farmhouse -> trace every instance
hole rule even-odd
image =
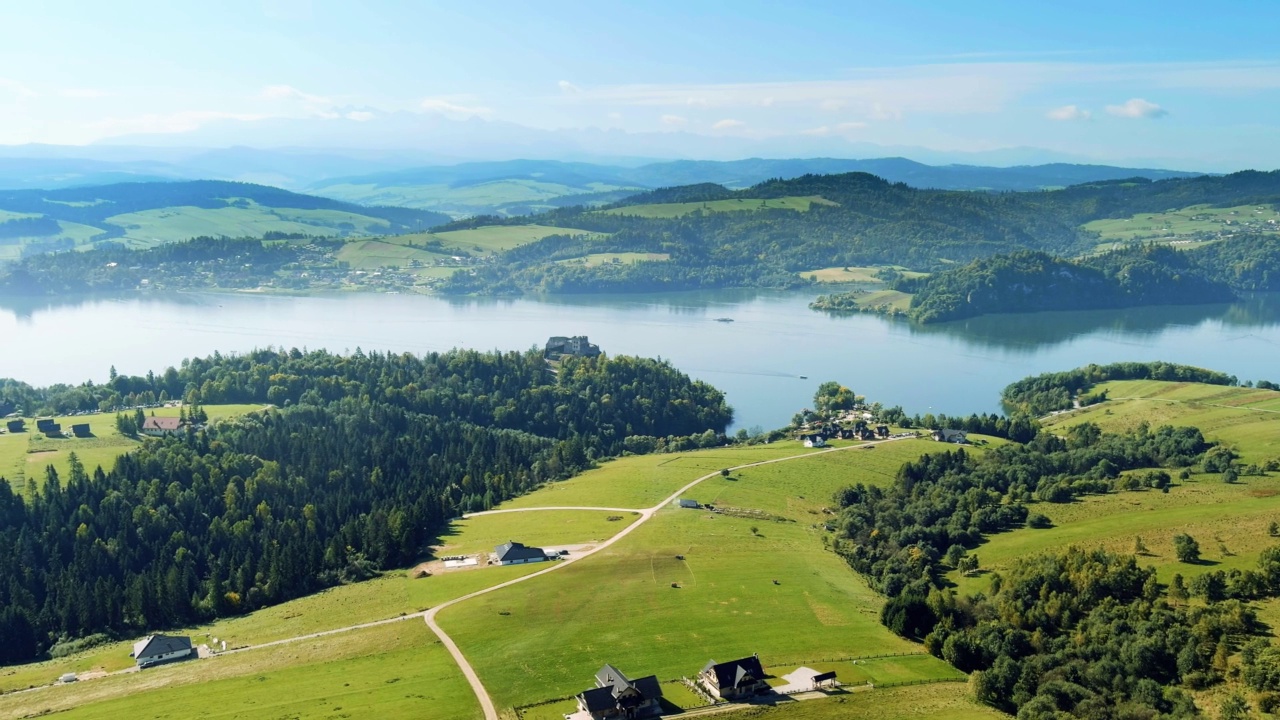
[[[571,337],[555,336],[548,339],[543,355],[548,358],[556,358],[563,355],[569,355],[587,357],[594,357],[601,354],[599,346],[589,342],[587,336],[577,336]]]
[[[183,423],[180,418],[172,417],[159,417],[151,416],[146,418],[142,427],[140,430],[142,434],[154,437],[176,434],[182,429]]]
[[[134,644],[132,654],[139,669],[192,657],[195,653],[189,637],[158,635],[151,635]]]
[[[938,429],[933,431],[932,437],[935,441],[962,444],[967,443],[967,436],[966,431],[950,429]]]
[[[13,433],[23,432],[25,429],[25,423],[22,419],[8,420],[6,424],[8,432]]]
[[[718,698],[729,700],[748,697],[768,691],[769,687],[765,680],[765,673],[756,654],[752,656],[725,663],[717,663],[713,660],[708,663],[699,674],[698,680],[709,693]]]
[[[541,548],[526,546],[518,542],[510,541],[495,548],[495,562],[499,565],[512,565],[546,561],[548,557],[546,551]]]
[[[820,434],[807,434],[801,436],[804,446],[808,448],[821,447],[826,447],[826,439],[824,435]]]
[[[90,424],[86,423],[80,423],[71,425],[71,430],[74,436],[78,438],[86,438],[91,436]]]
[[[586,713],[594,720],[602,720],[614,718],[636,718],[658,714],[660,710],[661,689],[656,676],[652,675],[632,681],[613,666],[606,664],[595,675],[596,687],[576,695],[579,711]]]

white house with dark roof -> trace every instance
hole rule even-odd
[[[140,432],[144,435],[155,437],[175,434],[181,431],[184,423],[180,418],[174,417],[164,417],[148,416],[145,420]]]
[[[652,675],[633,681],[612,665],[606,664],[595,675],[596,687],[576,695],[579,711],[588,715],[594,720],[628,719],[655,715],[661,712],[661,688],[656,676]]]
[[[141,669],[194,656],[195,652],[189,637],[171,636],[157,634],[148,636],[134,644],[132,654],[137,665]]]

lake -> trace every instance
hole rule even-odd
[[[1247,380],[1280,380],[1280,295],[1258,295],[1234,304],[992,316],[926,327],[872,315],[834,317],[807,309],[812,294],[747,291],[503,300],[450,299],[408,295],[352,294],[330,297],[297,297],[208,293],[150,295],[54,302],[0,298],[0,375],[39,385],[107,380],[110,366],[127,375],[158,371],[192,356],[244,351],[269,346],[352,351],[356,349],[421,352],[463,347],[483,350],[540,348],[551,335],[587,335],[606,352],[665,358],[680,369],[725,391],[736,412],[734,427],[778,428],[808,404],[819,382],[837,380],[873,400],[904,407],[908,412],[961,413],[999,411],[998,392],[1009,382],[1031,374],[1123,360],[1164,360],[1219,369]]]

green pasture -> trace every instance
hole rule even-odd
[[[1227,444],[1240,453],[1242,463],[1254,463],[1280,457],[1280,391],[1238,387],[1156,381],[1117,381],[1099,385],[1095,390],[1106,390],[1109,398],[1106,402],[1046,419],[1046,426],[1064,429],[1083,422],[1092,422],[1109,431],[1131,431],[1144,421],[1154,428],[1164,425],[1195,426],[1210,440]]]
[[[201,236],[256,237],[270,231],[324,235],[337,234],[345,225],[348,232],[369,235],[377,234],[388,227],[387,221],[357,214],[330,210],[303,210],[268,208],[252,203],[242,206],[230,206],[222,208],[205,208],[178,206],[117,215],[107,218],[106,222],[125,228],[124,240],[134,247],[147,247]]]
[[[962,680],[967,678],[964,674],[945,662],[941,662],[921,649],[915,654],[852,660],[811,660],[772,666],[766,669],[774,677],[769,682],[772,687],[786,685],[784,677],[803,666],[820,672],[835,671],[840,684],[847,686],[864,686],[869,683],[876,685],[947,680]]]
[[[352,270],[373,270],[392,267],[407,268],[415,261],[422,264],[432,265],[438,260],[447,258],[447,255],[432,252],[421,248],[390,242],[386,239],[368,239],[348,242],[342,245],[335,254],[335,259],[346,263]]]
[[[502,513],[454,520],[435,548],[435,556],[471,554],[482,552],[492,552],[497,545],[513,540],[538,547],[554,547],[562,545],[600,542],[612,536],[639,518],[638,512],[615,513],[591,510],[549,510],[532,512]]]
[[[781,704],[775,707],[758,707],[727,715],[734,720],[844,720],[851,718],[862,720],[914,720],[922,718],[941,720],[992,720],[1009,716],[977,703],[973,698],[967,684],[950,682],[841,693],[824,699]]]
[[[133,717],[164,718],[221,717],[319,718],[350,717],[425,718],[447,720],[481,717],[475,698],[452,658],[421,621],[412,620],[333,636],[129,673],[53,687],[26,694],[0,696],[0,719],[54,713],[76,719]]]
[[[910,305],[913,295],[895,290],[882,290],[861,295],[856,298],[857,306],[861,309],[883,312],[906,312],[910,309]]]
[[[758,652],[767,667],[770,661],[919,651],[918,647],[893,635],[878,622],[881,600],[839,558],[822,547],[820,530],[803,523],[749,520],[673,508],[660,511],[654,519],[608,549],[554,572],[444,610],[438,620],[463,648],[500,706],[525,705],[578,692],[605,661],[639,675],[652,673],[665,680],[695,673],[711,658],[722,660]]]
[[[1101,219],[1085,224],[1082,229],[1098,234],[1100,242],[1127,242],[1141,240],[1164,240],[1193,238],[1206,239],[1220,235],[1244,232],[1280,233],[1280,214],[1275,206],[1258,206],[1252,205],[1218,208],[1207,205],[1196,205],[1178,210],[1161,213],[1142,213],[1125,218]]]
[[[574,235],[589,234],[577,229],[534,225],[517,225],[515,226],[493,226],[436,233],[430,236],[440,240],[448,247],[456,247],[470,251],[496,252],[506,250],[536,241],[551,235],[561,234]]]
[[[698,212],[716,213],[721,212],[740,212],[770,209],[783,209],[807,212],[814,205],[837,205],[835,203],[819,196],[788,196],[779,198],[763,199],[738,198],[703,202],[665,203],[628,206],[599,211],[609,214],[647,218],[674,218]]]
[[[670,254],[663,253],[618,252],[620,253],[595,253],[580,257],[557,261],[560,264],[569,264],[582,265],[588,267],[596,267],[609,264],[629,264],[637,262],[654,261],[666,261],[670,259]]]
[[[115,429],[115,413],[98,413],[81,416],[62,416],[54,418],[62,427],[65,437],[46,437],[36,431],[35,419],[26,419],[26,432],[14,434],[0,434],[0,477],[6,477],[16,489],[21,491],[29,479],[42,483],[45,476],[45,468],[51,464],[64,479],[69,471],[69,456],[73,451],[89,473],[100,466],[107,471],[113,466],[116,458],[140,444],[141,441],[123,436]],[[262,405],[229,404],[203,406],[211,420],[243,414],[261,409]],[[71,424],[90,423],[91,438],[77,438],[71,435]],[[177,417],[180,413],[180,407],[167,407],[144,411],[149,415]]]
[[[1267,535],[1269,522],[1280,519],[1280,477],[1248,477],[1233,486],[1222,483],[1217,475],[1195,475],[1191,480],[1177,483],[1167,494],[1153,490],[1087,496],[1069,504],[1035,503],[1029,510],[1047,515],[1054,525],[1046,529],[1022,529],[990,536],[987,542],[972,551],[979,556],[981,569],[998,572],[1008,568],[1015,560],[1037,554],[1058,551],[1070,545],[1104,548],[1117,553],[1132,554],[1139,536],[1147,550],[1138,557],[1141,563],[1157,568],[1160,580],[1167,583],[1176,572],[1188,578],[1206,571],[1254,568],[1260,551],[1280,541]],[[1173,549],[1173,535],[1188,533],[1200,543],[1202,562],[1194,565],[1177,562]],[[986,590],[990,575],[963,578],[951,573],[962,591]]]
[[[805,448],[797,441],[782,441],[769,444],[720,448],[679,453],[631,456],[609,461],[596,468],[568,480],[546,484],[536,491],[502,504],[499,509],[562,506],[583,506],[633,508],[637,509],[651,507],[698,477],[729,467],[819,451]],[[689,493],[695,500],[702,485]]]
[[[876,277],[876,273],[887,268],[896,270],[908,278],[926,277],[928,273],[912,271],[900,266],[848,266],[846,267],[830,267],[806,271],[798,273],[803,278],[813,278],[822,283],[862,283],[866,284],[883,283],[881,279]]]

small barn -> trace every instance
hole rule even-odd
[[[149,635],[133,645],[132,656],[140,669],[193,657],[195,652],[189,637],[177,636],[157,635]]]
[[[495,562],[499,565],[511,565],[545,561],[549,559],[545,550],[541,548],[526,546],[518,542],[511,541],[495,547]]]
[[[25,422],[21,419],[7,420],[6,427],[9,433],[16,433],[23,432],[25,429]]]
[[[826,437],[821,434],[809,434],[801,436],[805,448],[818,448],[826,446]]]
[[[47,434],[54,431],[54,427],[60,429],[59,424],[52,418],[41,418],[36,420],[37,431]]]
[[[698,509],[701,507],[699,501],[688,499],[679,499],[677,502],[678,507],[689,509]]]
[[[90,428],[90,424],[86,423],[80,423],[71,425],[71,430],[73,435],[78,438],[86,438],[91,437],[92,434]]]
[[[717,663],[713,660],[708,663],[698,675],[698,682],[714,697],[729,700],[749,697],[769,691],[765,673],[757,655],[729,662]]]

